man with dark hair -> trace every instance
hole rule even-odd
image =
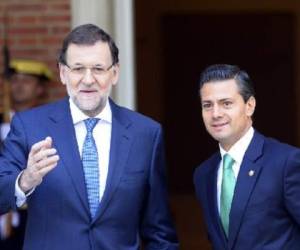
[[[117,105],[108,97],[111,87],[117,83],[119,74],[118,49],[109,35],[95,25],[89,24],[74,28],[64,41],[59,60],[60,81],[66,86],[68,97],[60,101],[16,114],[13,119],[11,131],[4,143],[4,147],[0,163],[0,213],[21,205],[26,201],[28,206],[28,216],[24,246],[24,250],[40,250],[44,249],[67,250],[139,250],[142,244],[146,249],[177,250],[178,246],[176,234],[170,217],[165,179],[165,162],[161,126],[151,119]]]
[[[220,151],[213,155],[196,169],[194,175],[194,183],[197,196],[202,208],[210,242],[214,250],[254,250],[281,249],[298,250],[300,245],[300,153],[299,149],[264,136],[252,128],[252,117],[256,104],[252,83],[247,73],[236,66],[222,64],[209,66],[202,72],[200,80],[200,95],[203,121],[208,132],[219,144]]]

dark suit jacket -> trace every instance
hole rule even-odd
[[[178,249],[176,235],[171,222],[167,200],[167,194],[165,184],[165,167],[161,128],[159,124],[137,113],[118,106],[111,101],[112,117],[112,131],[109,170],[105,192],[95,218],[91,219],[89,210],[83,170],[77,144],[74,127],[71,119],[68,98],[61,101],[17,114],[13,118],[10,133],[5,141],[2,156],[0,160],[0,212],[6,212],[11,208],[15,208],[15,183],[17,176],[26,165],[28,154],[32,145],[48,136],[52,137],[54,146],[58,151],[60,158],[58,166],[44,177],[43,181],[28,198],[28,218],[25,237],[24,250],[135,250],[140,249],[140,238],[144,243],[146,249]]]
[[[221,226],[217,204],[217,172],[221,157],[219,153],[215,154],[197,168],[194,174],[194,182],[198,199],[201,204],[203,213],[207,228],[209,238],[215,250],[300,250],[300,149],[279,142],[273,139],[267,138],[255,131],[254,136],[245,154],[237,180],[230,215],[229,236],[227,241]],[[254,171],[254,175],[249,174],[250,170]]]

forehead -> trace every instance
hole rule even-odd
[[[79,45],[71,43],[68,47],[67,51],[66,52],[66,58],[68,63],[75,63],[86,64],[84,63],[93,64],[104,64],[112,62],[110,49],[108,43],[100,41],[99,41],[92,45]]]
[[[202,87],[200,91],[200,94],[202,101],[213,99],[217,99],[217,100],[221,99],[232,98],[242,95],[240,95],[237,83],[235,79],[231,79],[227,80],[215,81],[205,83]]]

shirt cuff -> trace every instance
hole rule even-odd
[[[34,192],[35,188],[32,189],[26,194],[22,191],[19,185],[19,179],[21,175],[24,172],[22,171],[18,176],[15,183],[15,191],[16,203],[17,207],[21,207],[22,206],[26,203],[27,197],[31,195]]]

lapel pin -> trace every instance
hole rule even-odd
[[[250,170],[248,173],[248,174],[251,178],[254,174],[256,172],[254,170]]]

